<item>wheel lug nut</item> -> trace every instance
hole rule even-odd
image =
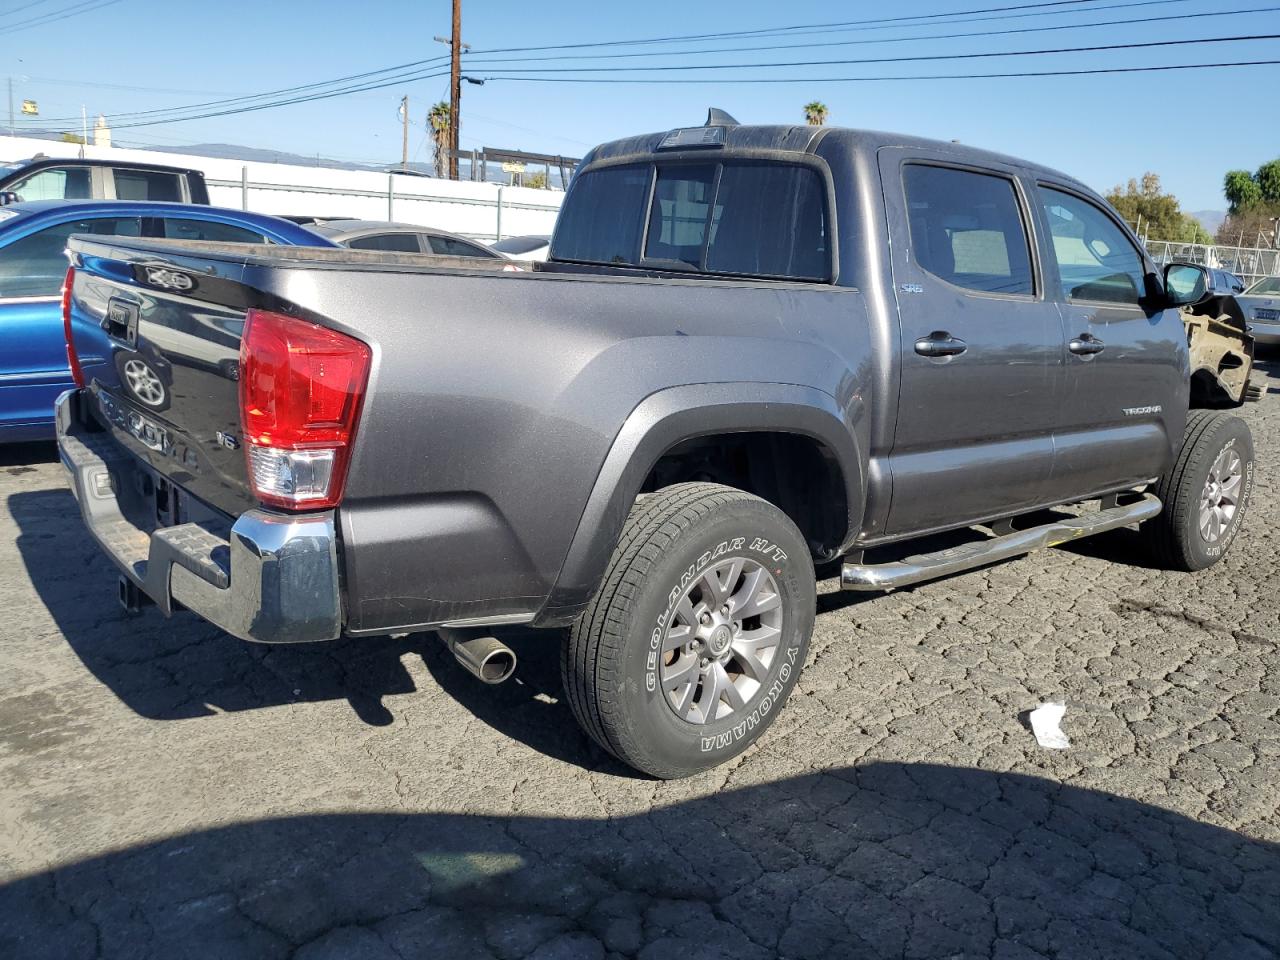
[[[711,621],[711,617],[709,613],[704,613],[700,616],[699,621],[703,626],[710,625]]]
[[[728,615],[730,611],[729,605],[727,603],[721,606],[721,614]]]

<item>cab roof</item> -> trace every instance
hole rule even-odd
[[[855,128],[803,125],[758,125],[723,123],[707,123],[706,128],[721,127],[723,151],[735,153],[763,150],[805,153],[816,153],[820,144],[832,139],[844,141],[850,149],[866,153],[873,153],[883,147],[901,147],[925,149],[951,157],[957,161],[981,165],[993,163],[1012,166],[1082,186],[1076,179],[1054,169],[1019,158],[962,144],[909,135]],[[602,144],[590,151],[581,163],[582,168],[594,162],[632,157],[639,159],[676,151],[662,147],[663,141],[678,130],[698,130],[698,127],[687,127],[624,138]],[[708,156],[721,151],[706,149]],[[688,156],[691,151],[681,151],[680,156]]]

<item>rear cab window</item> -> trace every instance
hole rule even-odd
[[[585,172],[575,181],[552,240],[551,253],[554,260],[755,278],[829,282],[833,274],[826,182],[817,169],[801,163],[727,158],[713,161],[672,160],[605,167]]]

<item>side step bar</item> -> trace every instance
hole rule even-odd
[[[889,590],[949,575],[1021,555],[1040,548],[1056,546],[1063,543],[1147,520],[1159,514],[1163,504],[1153,495],[1147,494],[1135,503],[1111,506],[1103,502],[1104,509],[1080,516],[1009,533],[981,541],[884,564],[844,564],[840,583],[844,589],[863,591]]]

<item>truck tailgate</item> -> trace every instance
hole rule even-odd
[[[245,288],[239,282],[243,267],[230,262],[171,255],[163,257],[76,238],[70,245],[76,270],[72,291],[72,340],[92,398],[93,416],[130,450],[149,463],[156,472],[232,517],[255,505],[248,484],[244,452],[240,448],[238,388],[239,348],[247,305]]]

